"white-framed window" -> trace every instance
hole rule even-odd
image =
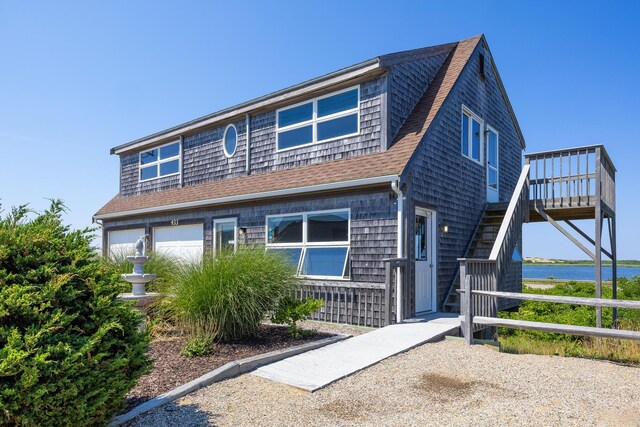
[[[462,113],[462,124],[461,147],[462,155],[482,165],[483,153],[483,122],[479,117],[463,106]]]
[[[266,249],[282,253],[296,269],[298,275],[313,278],[349,280],[350,224],[350,209],[316,211],[278,215],[270,215],[266,217]]]
[[[224,132],[223,141],[223,149],[224,153],[227,158],[231,158],[235,154],[237,146],[237,130],[234,124],[229,124],[226,128]]]
[[[360,134],[360,89],[358,85],[280,109],[276,110],[276,151],[283,151],[306,146],[316,143],[325,142]]]
[[[231,251],[235,252],[237,249],[237,218],[221,218],[213,220],[213,244],[214,254],[217,255],[225,251]]]
[[[176,141],[145,151],[139,153],[139,181],[141,182],[156,179],[162,177],[180,174],[181,164],[181,145],[180,141]]]

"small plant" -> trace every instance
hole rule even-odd
[[[192,336],[209,335],[216,340],[233,340],[255,335],[267,313],[275,309],[278,301],[294,291],[296,282],[295,271],[281,254],[264,250],[263,247],[245,247],[233,252],[221,254],[215,257],[205,257],[201,264],[188,265],[180,271],[182,275],[176,284],[174,304],[180,325]]]
[[[280,324],[288,324],[288,330],[292,337],[297,338],[304,332],[297,326],[297,322],[305,320],[324,305],[323,301],[318,299],[310,298],[299,300],[289,296],[287,296],[281,300],[274,314],[271,319],[273,323]]]
[[[202,357],[207,356],[211,353],[213,348],[214,342],[212,337],[207,335],[197,335],[190,337],[184,346],[181,351],[181,355],[191,358],[194,357]]]

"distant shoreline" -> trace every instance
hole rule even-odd
[[[593,266],[596,264],[592,261],[584,260],[554,260],[536,261],[532,261],[525,259],[523,261],[523,265],[530,266],[560,266],[564,267],[581,266]],[[619,260],[617,264],[618,267],[640,267],[640,261],[634,260]],[[609,267],[612,265],[611,260],[602,260],[602,266]]]

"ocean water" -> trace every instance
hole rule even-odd
[[[528,279],[543,279],[550,278],[568,280],[587,280],[595,281],[595,266],[549,266],[523,265],[523,278]],[[618,267],[617,272],[617,277],[630,277],[634,275],[640,276],[640,267]],[[610,280],[612,276],[612,271],[611,267],[602,267],[602,276],[603,280]]]

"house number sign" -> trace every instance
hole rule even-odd
[[[171,225],[174,226],[180,225],[179,224],[179,220],[177,219],[172,219],[171,221]]]

